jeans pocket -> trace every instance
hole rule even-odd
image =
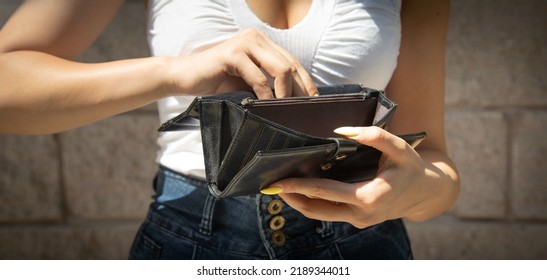
[[[129,259],[139,260],[149,259],[147,260],[160,259],[162,250],[162,246],[159,244],[146,234],[144,232],[144,228],[147,226],[144,223],[139,230],[132,245],[131,250],[129,255]]]
[[[388,260],[392,259],[403,260],[412,258],[412,254],[409,241],[403,224],[401,220],[391,220],[362,230],[343,239],[338,242],[339,249],[344,259],[365,259]]]
[[[129,258],[132,259],[163,259],[172,260],[195,259],[200,257],[200,247],[196,245],[197,243],[180,233],[176,233],[152,222],[145,222],[137,234],[131,250]]]

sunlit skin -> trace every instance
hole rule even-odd
[[[277,98],[305,95],[314,95],[317,91],[309,75],[293,56],[257,31],[247,30],[220,44],[202,52],[180,57],[150,57],[91,64],[75,62],[76,58],[94,42],[121,7],[124,0],[32,0],[25,2],[0,31],[0,132],[6,134],[47,134],[65,131],[139,107],[176,93],[186,93],[194,95],[208,95],[230,90],[253,89],[260,98],[273,98],[267,75],[272,77]],[[361,228],[387,220],[401,217],[416,221],[426,220],[443,212],[453,204],[459,193],[459,182],[457,172],[446,151],[444,135],[444,62],[445,41],[448,16],[448,1],[424,0],[404,0],[402,10],[402,41],[397,68],[386,90],[390,99],[400,105],[389,132],[378,128],[346,128],[342,136],[351,138],[363,144],[375,147],[384,153],[377,178],[370,181],[351,184],[321,179],[287,179],[274,183],[275,191],[290,205],[310,218],[328,221],[345,221]],[[290,28],[304,17],[310,5],[310,0],[289,1],[249,0],[249,7],[264,21],[279,29]],[[416,151],[395,135],[426,130],[428,136]]]

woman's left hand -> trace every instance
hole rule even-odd
[[[423,160],[417,152],[402,139],[378,127],[346,127],[335,131],[364,145],[372,146],[383,153],[376,178],[368,181],[351,184],[333,180],[314,178],[293,178],[281,180],[273,184],[273,189],[280,191],[280,197],[284,199],[286,203],[309,218],[326,221],[339,221],[348,222],[360,229],[392,219],[417,215],[424,210],[425,202],[438,196],[439,187],[447,176],[437,167]]]

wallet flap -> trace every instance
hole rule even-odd
[[[359,144],[352,140],[346,139],[333,139],[344,143],[334,143],[281,150],[270,150],[258,151],[237,173],[226,185],[209,184],[210,191],[217,197],[222,197],[253,194],[279,180],[292,177],[303,178],[310,178],[314,177],[331,179],[351,183],[373,179],[377,174],[378,166],[382,153],[374,148]],[[425,132],[401,135],[401,138],[414,147],[426,137]]]
[[[162,124],[158,131],[161,132],[173,131],[188,130],[196,130],[200,128],[200,109],[203,103],[211,102],[209,103],[224,102],[228,101],[240,104],[239,103],[246,98],[257,98],[252,92],[244,91],[236,91],[238,92],[233,92],[216,95],[196,97],[186,110],[177,116]]]
[[[330,157],[336,149],[336,143],[329,144],[281,150],[279,151],[261,151],[253,156],[253,157],[230,181],[227,185],[223,187],[218,185],[209,185],[211,192],[218,197],[223,197],[237,195],[246,195],[256,193],[261,189],[267,187],[272,183],[280,179],[290,177],[310,177],[319,176],[321,172],[321,165],[326,157]]]
[[[385,94],[382,93],[378,95],[378,105],[376,108],[374,119],[372,123],[373,126],[377,126],[386,129],[397,107],[397,105],[386,97]]]

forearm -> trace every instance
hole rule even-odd
[[[445,154],[435,150],[425,149],[427,150],[417,150],[421,157],[426,163],[424,172],[425,172],[431,183],[420,187],[424,195],[423,201],[415,206],[411,214],[405,217],[409,220],[414,221],[425,221],[443,213],[453,205],[459,195],[460,187],[459,175],[453,162]]]
[[[16,51],[0,55],[0,133],[31,134],[43,134],[59,132],[94,122],[107,117],[142,106],[166,95],[165,68],[166,58],[145,58],[93,64],[77,63],[43,53],[30,51]]]
[[[237,90],[243,88],[252,88],[259,98],[271,98],[273,95],[267,78],[272,76],[277,97],[284,97],[296,95],[312,95],[317,92],[311,78],[295,58],[284,52],[280,52],[277,46],[262,34],[254,30],[247,30],[207,50],[195,53],[190,56],[144,58],[95,64],[75,63],[44,52],[22,51],[0,52],[0,133],[37,134],[58,132],[93,122],[100,119],[138,107],[170,94],[181,93],[196,95],[214,94],[222,90]]]

